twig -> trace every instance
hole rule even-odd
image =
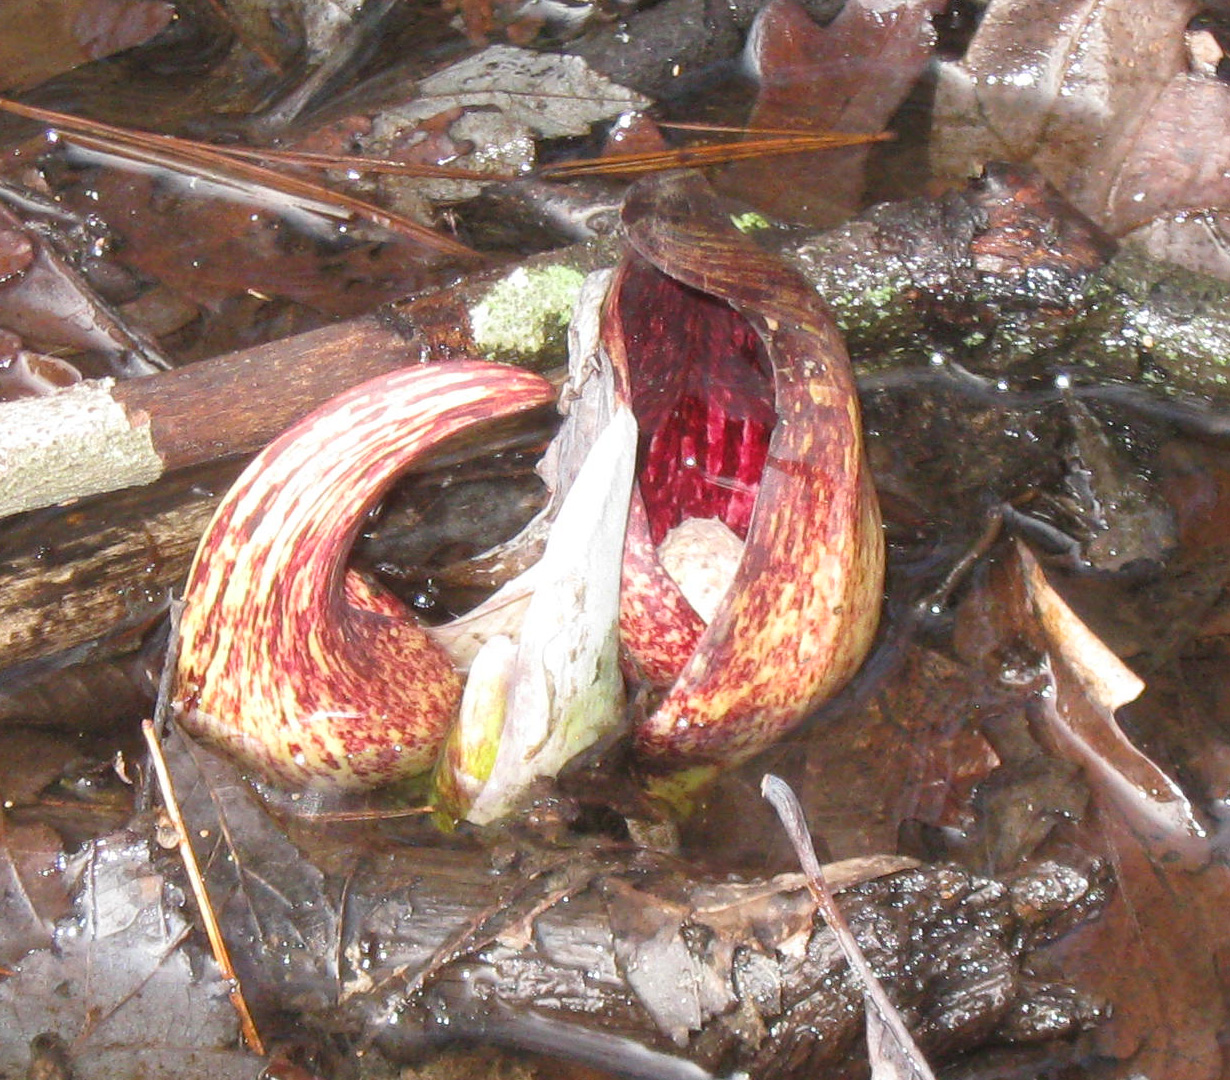
[[[173,787],[169,771],[153,721],[145,720],[142,726],[167,814],[176,831],[177,843],[214,957],[223,978],[229,985],[228,995],[238,1015],[244,1042],[251,1051],[261,1056],[267,1053],[243,994],[215,913],[209,898],[195,853],[192,847]]]
[[[892,136],[884,134],[864,134],[779,132],[767,137],[692,146],[667,150],[606,155],[602,157],[564,162],[547,166],[539,170],[539,176],[548,179],[566,179],[579,176],[598,175],[635,175],[669,169],[690,167],[699,168],[751,159],[827,150],[885,140]]]
[[[894,1076],[909,1075],[919,1080],[936,1080],[895,1006],[887,996],[878,978],[871,969],[858,944],[848,923],[829,889],[810,837],[801,807],[793,791],[785,781],[771,774],[765,774],[761,786],[762,795],[774,808],[792,844],[807,879],[809,890],[821,914],[832,931],[848,963],[862,981],[867,1011],[883,1027],[902,1052],[898,1059],[905,1058],[905,1072],[896,1072]],[[877,1076],[875,1037],[869,1022],[868,1039],[872,1046],[873,1077]]]

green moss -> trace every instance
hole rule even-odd
[[[771,222],[764,216],[754,211],[747,211],[742,213],[730,215],[730,219],[736,228],[745,234],[770,228],[772,227]]]
[[[579,270],[557,265],[534,268],[519,267],[493,285],[470,310],[471,332],[476,344],[489,358],[522,362],[536,359],[565,345],[567,329],[584,276]]]

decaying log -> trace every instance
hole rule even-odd
[[[134,647],[144,629],[165,610],[172,589],[181,581],[214,508],[239,471],[239,464],[226,463],[166,478],[156,484],[117,492],[76,504],[35,511],[8,521],[0,535],[0,718],[12,713],[13,705],[5,701],[4,690],[33,674],[32,662],[56,656],[59,664],[83,661]],[[106,635],[111,642],[93,644]]]
[[[455,933],[475,917],[454,907],[430,876],[391,892],[383,880],[353,882],[350,909],[359,940],[378,945],[383,962],[360,977],[386,986],[349,997],[346,1010],[389,1056],[403,1059],[432,1041],[478,1037],[552,1052],[644,1078],[688,1074],[684,1061],[717,1076],[743,1070],[758,1078],[858,1075],[864,1055],[860,991],[797,874],[747,883],[707,880],[681,865],[637,852],[589,857],[585,875],[553,893],[547,881],[498,916],[499,933],[485,932],[433,969],[423,937],[443,925]],[[954,867],[918,867],[849,886],[839,900],[862,945],[926,1052],[938,1059],[996,1039],[1027,1040],[1074,1033],[1094,1020],[1098,1010],[1070,988],[1036,983],[1024,970],[1029,953],[1045,935],[1024,901],[1035,889],[1046,889],[1059,912],[1100,888],[1089,877],[1050,865],[1008,884],[982,880]],[[1059,1023],[1045,1033],[1036,1026],[1041,1011]]]
[[[174,733],[165,744],[184,816],[247,997],[259,1014],[290,1011],[335,1034],[375,1044],[395,1060],[405,1060],[444,1040],[479,1040],[545,1051],[639,1078],[706,1077],[744,1070],[758,1078],[860,1075],[865,1068],[860,992],[797,873],[748,882],[714,878],[671,856],[606,842],[536,838],[519,829],[451,848],[375,846],[325,825],[299,824],[293,844],[229,763]],[[844,890],[839,901],[867,955],[927,1052],[939,1059],[993,1040],[1055,1039],[1094,1023],[1099,1009],[1073,988],[1041,983],[1029,975],[1030,961],[1049,939],[1101,908],[1108,884],[1103,870],[1042,865],[1008,882],[985,880],[955,867],[910,865],[888,856],[839,865],[832,875]]]
[[[916,363],[938,353],[992,380],[1053,376],[1057,367],[1070,374],[1074,383],[1119,383],[1223,406],[1230,402],[1224,379],[1224,358],[1230,349],[1230,283],[1149,259],[1130,247],[1119,249],[1105,233],[1071,206],[1034,171],[1018,166],[990,165],[981,178],[938,199],[918,199],[874,207],[847,224],[807,237],[782,239],[781,250],[830,303],[861,371]]]

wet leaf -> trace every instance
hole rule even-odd
[[[1011,0],[995,4],[986,14],[962,62],[943,66],[937,108],[933,162],[943,175],[968,175],[987,160],[1031,161],[1088,212],[1098,215],[1123,152],[1110,153],[1124,125],[1145,114],[1171,77],[1185,66],[1182,34],[1197,5],[1181,0]]]
[[[52,351],[65,347],[97,351],[108,357],[116,374],[132,375],[147,374],[169,366],[155,343],[125,323],[98,295],[82,275],[45,239],[37,238],[10,209],[0,204],[0,223],[14,233],[22,233],[31,250],[19,276],[0,284],[0,326],[14,332],[35,348]]]
[[[81,381],[81,373],[69,363],[56,357],[33,352],[22,348],[19,337],[0,329],[0,401],[14,400],[22,397],[42,396]]]
[[[16,967],[16,974],[0,983],[0,1069],[9,1075],[23,1075],[30,1041],[51,1032],[70,1049],[73,1076],[81,1080],[105,1080],[116,1076],[139,1075],[155,1079],[207,1074],[222,1080],[252,1077],[253,1059],[235,1050],[236,1022],[223,983],[209,959],[191,957],[184,945],[189,929],[180,908],[182,898],[151,865],[147,840],[130,833],[118,833],[92,841],[76,862],[75,918],[58,925],[54,948],[28,953]]]
[[[546,54],[506,45],[493,45],[420,81],[415,99],[383,111],[374,120],[371,133],[359,140],[366,153],[385,155],[405,141],[407,132],[438,117],[446,116],[449,136],[469,148],[448,163],[480,172],[519,173],[534,164],[534,139],[585,135],[592,124],[649,106],[649,99],[602,76],[579,57]],[[452,201],[474,197],[482,188],[468,181],[383,181],[381,186],[388,193],[403,192],[409,187],[425,198]]]
[[[159,0],[9,0],[0,7],[0,90],[25,88],[91,60],[98,59],[147,41],[167,26],[176,13],[173,4]]]
[[[0,966],[10,966],[29,951],[48,947],[52,944],[54,924],[69,911],[68,894],[61,863],[63,853],[61,840],[50,828],[40,825],[17,825],[0,818]]]
[[[1216,76],[1189,71],[1187,27],[1199,5],[1181,0],[1063,0],[1013,0],[991,6],[962,61],[943,66],[936,105],[932,160],[937,172],[946,177],[968,176],[985,162],[1003,159],[1034,164],[1080,208],[1119,237],[1138,234],[1156,256],[1225,275],[1230,264],[1201,233],[1224,231],[1224,221],[1188,220],[1186,215],[1225,206],[1230,199],[1226,133],[1230,125],[1230,88]]]
[[[935,39],[932,17],[945,5],[937,0],[898,0],[894,3],[849,0],[834,20],[821,28],[795,0],[772,0],[759,10],[746,46],[746,59],[760,86],[748,127],[862,133],[882,131],[930,60]],[[868,148],[864,146],[754,161],[733,166],[714,182],[718,189],[738,197],[754,191],[756,208],[783,219],[823,226],[845,220],[861,207]]]
[[[0,286],[8,284],[15,276],[24,272],[33,262],[35,255],[34,240],[20,227],[14,223],[7,223],[6,227],[0,230]]]
[[[1102,844],[1113,861],[1117,882],[1116,894],[1102,917],[1060,944],[1049,962],[1056,971],[1079,972],[1080,985],[1112,1002],[1112,1014],[1093,1033],[1094,1050],[1121,1060],[1116,1076],[1163,1076],[1170,1080],[1216,1080],[1224,1075],[1224,1048],[1230,1011],[1225,985],[1226,962],[1230,955],[1225,915],[1230,899],[1230,874],[1223,863],[1213,863],[1195,871],[1167,868],[1142,844],[1139,833],[1113,811],[1101,810],[1091,824],[1091,844]]]
[[[1143,846],[1160,862],[1178,859],[1199,863],[1208,857],[1207,835],[1179,786],[1128,739],[1114,718],[1115,710],[1140,695],[1145,685],[1078,618],[1051,587],[1031,553],[1019,542],[1017,546],[1026,592],[1049,652],[1053,693],[1042,695],[1036,707],[1048,740],[1059,753],[1082,765],[1095,792],[1115,806],[1139,835]]]
[[[87,58],[93,60],[102,58],[146,42],[169,25],[176,14],[175,6],[163,0],[86,0],[73,21],[73,31]]]
[[[1077,764],[1091,793],[1088,806],[1073,803],[1046,826],[1052,837],[1043,843],[1102,856],[1113,869],[1117,888],[1105,916],[1057,945],[1039,972],[1076,972],[1079,984],[1109,1001],[1111,1013],[1090,1037],[1097,1052],[1119,1060],[1115,1076],[1150,1075],[1208,1080],[1223,1074],[1219,1044],[1227,1024],[1222,974],[1226,953],[1224,909],[1230,877],[1222,860],[1209,857],[1212,848],[1181,787],[1119,729],[1115,709],[1140,691],[1141,683],[1073,614],[1046,581],[1035,560],[1018,544],[1004,551],[964,600],[958,619],[957,650],[973,663],[980,659],[1000,683],[1047,753]],[[984,788],[983,805],[1001,816],[1013,805],[1027,805],[1035,818],[1048,788],[1021,768],[1039,755],[1004,723],[1012,716],[1007,710],[994,723],[998,747],[1013,758],[1014,772]],[[1166,716],[1162,728],[1173,730],[1175,718]],[[1165,745],[1165,734],[1149,746]]]
[[[236,297],[291,301],[323,314],[342,318],[418,290],[430,279],[435,259],[419,243],[395,235],[367,241],[340,233],[335,220],[316,219],[316,235],[306,227],[306,216],[295,214],[293,203],[273,191],[250,184],[233,187],[242,202],[211,196],[207,186],[186,175],[163,171],[155,178],[134,174],[129,163],[116,158],[116,168],[91,168],[63,195],[67,201],[102,215],[123,239],[115,258],[124,266],[173,290],[180,298],[223,317],[235,318]],[[277,209],[253,209],[252,201],[279,204],[298,222],[284,219]]]
[[[230,942],[245,995],[255,1007],[268,980],[276,980],[279,986],[300,987],[305,995],[317,994],[337,980],[338,913],[325,889],[323,874],[303,856],[261,806],[250,784],[227,759],[216,755],[173,728],[163,740],[163,749],[181,808],[213,904]]]
[[[810,824],[835,858],[870,851],[895,850],[903,827],[924,827],[960,835],[975,826],[971,802],[975,790],[1000,763],[983,730],[978,673],[938,652],[913,645],[867,703],[820,725],[790,767],[785,760],[773,769],[789,768],[788,774],[807,810]]]

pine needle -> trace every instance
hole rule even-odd
[[[700,168],[752,159],[835,149],[890,139],[892,134],[807,133],[777,129],[751,129],[675,124],[661,126],[692,130],[729,131],[763,137],[703,144],[667,150],[616,154],[549,165],[539,170],[538,176],[548,179],[563,179],[592,175],[634,175],[676,168]]]
[[[200,176],[241,193],[253,187],[281,194],[299,206],[336,219],[362,219],[402,235],[440,253],[463,258],[479,257],[472,249],[417,222],[376,205],[307,180],[291,176],[246,160],[247,152],[234,154],[234,148],[216,147],[206,143],[112,125],[0,98],[0,110],[50,125],[68,141],[91,150],[182,173]],[[472,174],[472,178],[491,179],[483,174]]]

